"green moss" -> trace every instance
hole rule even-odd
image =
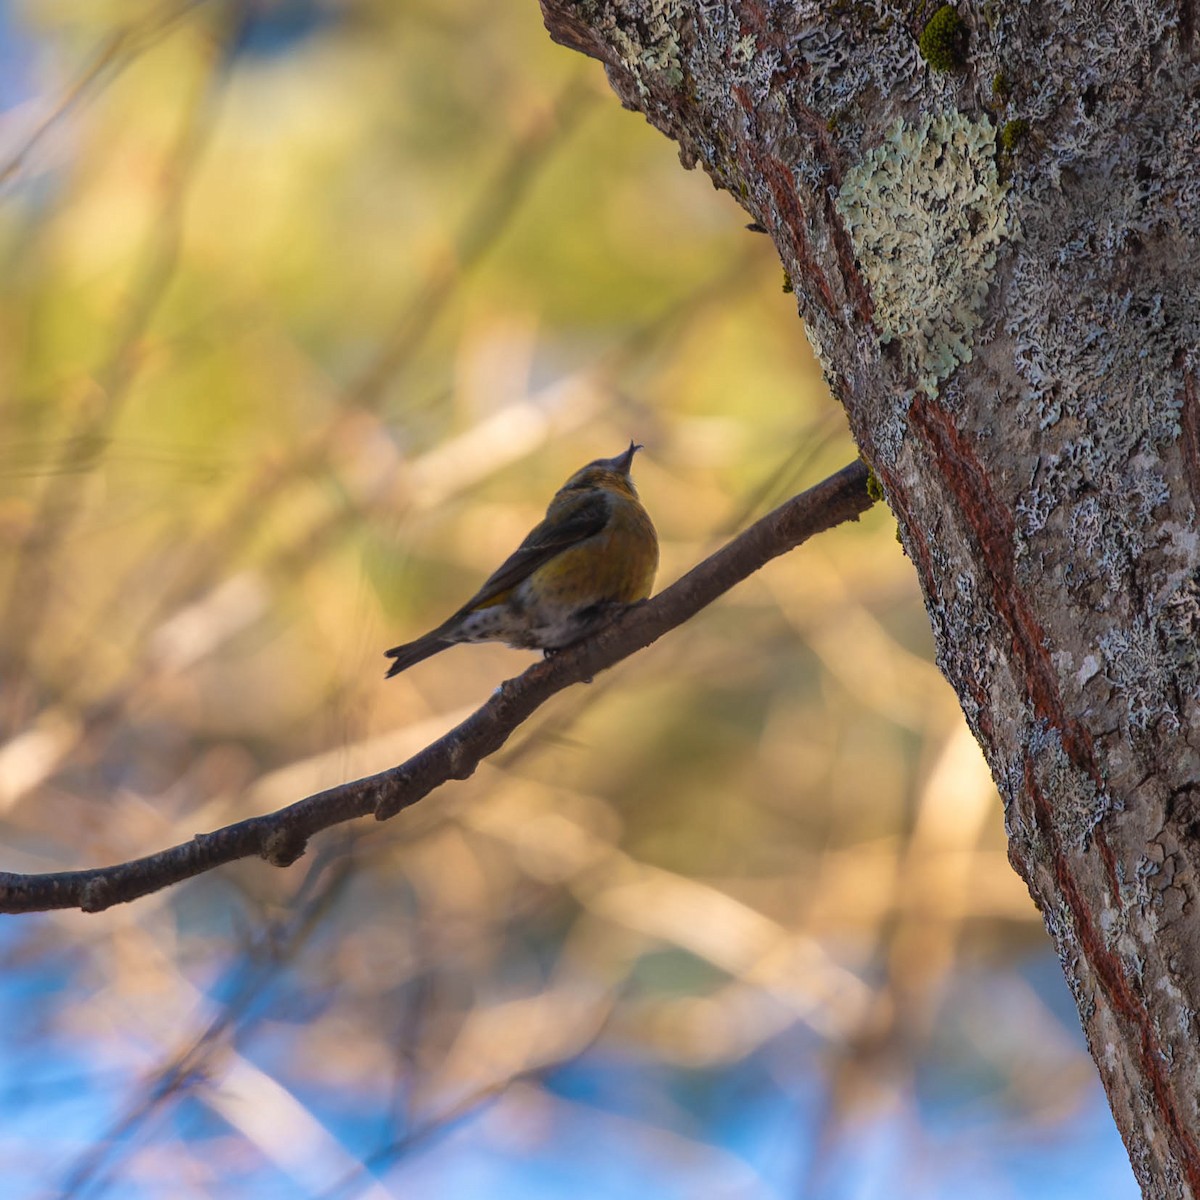
[[[1005,74],[1001,71],[997,71],[994,76],[992,82],[992,94],[994,99],[1001,103],[1006,103],[1011,94],[1011,83]]]
[[[967,29],[953,4],[945,4],[936,11],[923,30],[918,40],[919,51],[933,70],[946,72],[960,69],[966,62]]]
[[[1026,139],[1030,130],[1029,121],[1022,119],[1015,119],[1007,122],[1000,130],[998,136],[998,144],[1002,153],[1006,155],[1012,155],[1020,143]]]
[[[783,278],[782,291],[786,294],[794,294],[794,285],[786,269],[783,274]]]
[[[866,483],[866,490],[871,499],[878,502],[885,499],[883,490],[874,472],[868,468],[868,475]]]

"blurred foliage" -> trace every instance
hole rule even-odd
[[[530,657],[498,647],[460,647],[384,685],[382,649],[438,622],[512,549],[571,470],[638,437],[637,481],[662,537],[664,583],[753,518],[856,453],[797,322],[768,239],[744,231],[745,215],[607,92],[600,68],[549,43],[532,0],[262,0],[242,5],[134,0],[29,0],[0,7],[0,255],[0,817],[6,870],[43,871],[121,861],[399,761],[459,719]],[[914,577],[883,507],[772,566],[663,642],[550,706],[484,770],[388,824],[336,831],[286,873],[253,861],[104,915],[7,919],[4,935],[5,1195],[234,1196],[821,1196],[1052,1195],[1066,1155],[1091,1196],[1134,1195],[1035,911],[1006,860],[999,803],[949,689],[937,673]]]

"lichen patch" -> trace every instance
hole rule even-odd
[[[900,119],[877,147],[846,173],[835,204],[852,238],[857,262],[870,286],[881,343],[898,342],[917,389],[931,394],[960,364],[970,361],[999,246],[1011,231],[1006,189],[997,174],[995,129],[987,119],[976,122],[954,111],[910,124]]]
[[[629,72],[640,95],[644,98],[650,95],[652,78],[661,77],[673,88],[679,87],[683,80],[680,44],[677,31],[682,11],[682,0],[632,0],[617,10],[598,10],[594,4],[584,4],[583,9],[586,18],[594,23],[619,53],[622,63]]]

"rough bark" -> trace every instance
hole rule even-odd
[[[1200,944],[1195,906],[1200,818],[1200,546],[1196,521],[1200,500],[1200,265],[1200,33],[1192,0],[1112,0],[1107,4],[963,2],[955,18],[928,5],[866,0],[541,0],[555,40],[601,60],[620,99],[678,142],[684,165],[699,164],[773,236],[831,387],[887,494],[924,591],[941,663],[984,750],[1004,799],[1011,858],[1045,917],[1145,1196],[1200,1198]],[[944,36],[919,39],[933,18]]]

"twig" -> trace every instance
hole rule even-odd
[[[468,719],[395,768],[309,796],[274,812],[235,823],[151,855],[109,867],[43,874],[0,873],[0,912],[11,913],[77,907],[92,913],[132,900],[234,860],[257,855],[278,866],[289,866],[304,853],[309,838],[328,827],[370,814],[385,821],[451,779],[468,779],[484,758],[499,749],[522,723],[552,695],[575,683],[586,681],[661,637],[773,559],[820,532],[857,517],[871,506],[865,464],[856,462],[769,513],[656,597],[623,613],[596,636],[560,652],[505,683]]]

